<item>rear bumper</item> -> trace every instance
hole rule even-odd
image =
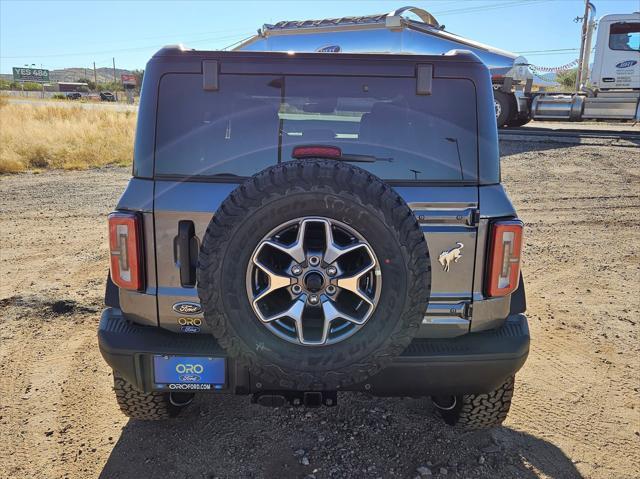
[[[366,382],[345,388],[351,391],[362,391],[381,396],[425,396],[488,392],[501,384],[506,378],[519,370],[527,358],[530,340],[527,319],[523,314],[510,315],[501,328],[448,339],[415,339],[403,354],[395,359],[392,364]],[[106,362],[140,390],[149,391],[155,389],[153,377],[153,355],[168,355],[226,357],[226,353],[212,336],[195,334],[177,334],[155,327],[141,326],[128,321],[117,308],[107,308],[103,311],[98,331],[98,339],[100,350]],[[247,369],[228,358],[227,363],[227,386],[215,391],[242,394],[278,389],[251,375]]]

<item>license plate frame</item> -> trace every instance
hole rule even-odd
[[[154,388],[158,389],[174,391],[221,390],[226,388],[227,381],[227,365],[226,358],[221,357],[199,356],[167,355],[155,354],[152,359]]]

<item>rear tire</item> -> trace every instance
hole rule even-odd
[[[498,90],[493,90],[494,97],[494,101],[496,117],[496,120],[498,128],[505,126],[514,113],[513,106],[512,96]]]
[[[510,376],[503,384],[496,389],[488,393],[456,396],[456,401],[454,406],[448,410],[439,409],[439,413],[447,424],[473,430],[490,428],[500,426],[507,417],[510,407],[514,389],[514,376]]]
[[[508,127],[519,127],[524,125],[530,122],[531,118],[527,117],[523,118],[517,117],[513,119],[508,121],[507,124]]]
[[[159,420],[166,419],[177,416],[192,400],[193,395],[181,393],[179,397],[171,397],[170,393],[154,392],[145,393],[138,390],[115,370],[114,373],[114,391],[116,396],[116,400],[122,412],[130,418],[141,420]]]

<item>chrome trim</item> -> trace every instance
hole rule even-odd
[[[426,314],[423,318],[421,327],[416,337],[423,338],[453,337],[469,333],[470,321],[467,317],[470,309],[470,303],[466,302],[450,303],[437,303],[431,302],[428,306]]]
[[[469,226],[473,226],[475,222],[475,218],[477,209],[473,208],[459,209],[422,209],[425,207],[417,207],[413,209],[413,211],[420,225],[421,224],[461,224]]]
[[[433,322],[427,318],[444,317],[451,317],[466,318],[468,313],[469,303],[465,301],[464,302],[452,303],[446,303],[432,302],[428,305],[425,317],[426,322]]]
[[[474,300],[472,310],[472,318],[470,330],[472,332],[490,329],[500,326],[509,315],[511,302],[511,295],[500,297]]]

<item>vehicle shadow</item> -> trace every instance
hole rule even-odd
[[[489,431],[465,432],[446,426],[435,414],[430,401],[425,399],[389,399],[373,398],[360,394],[341,394],[337,407],[316,409],[294,408],[267,408],[251,404],[246,397],[204,397],[197,400],[181,418],[156,423],[130,420],[124,428],[101,473],[100,478],[193,477],[201,478],[246,477],[264,478],[345,477],[416,477],[416,467],[428,466],[436,477],[445,467],[447,477],[535,478],[541,474],[553,478],[581,478],[580,474],[567,456],[556,446],[542,439],[505,427]]]

